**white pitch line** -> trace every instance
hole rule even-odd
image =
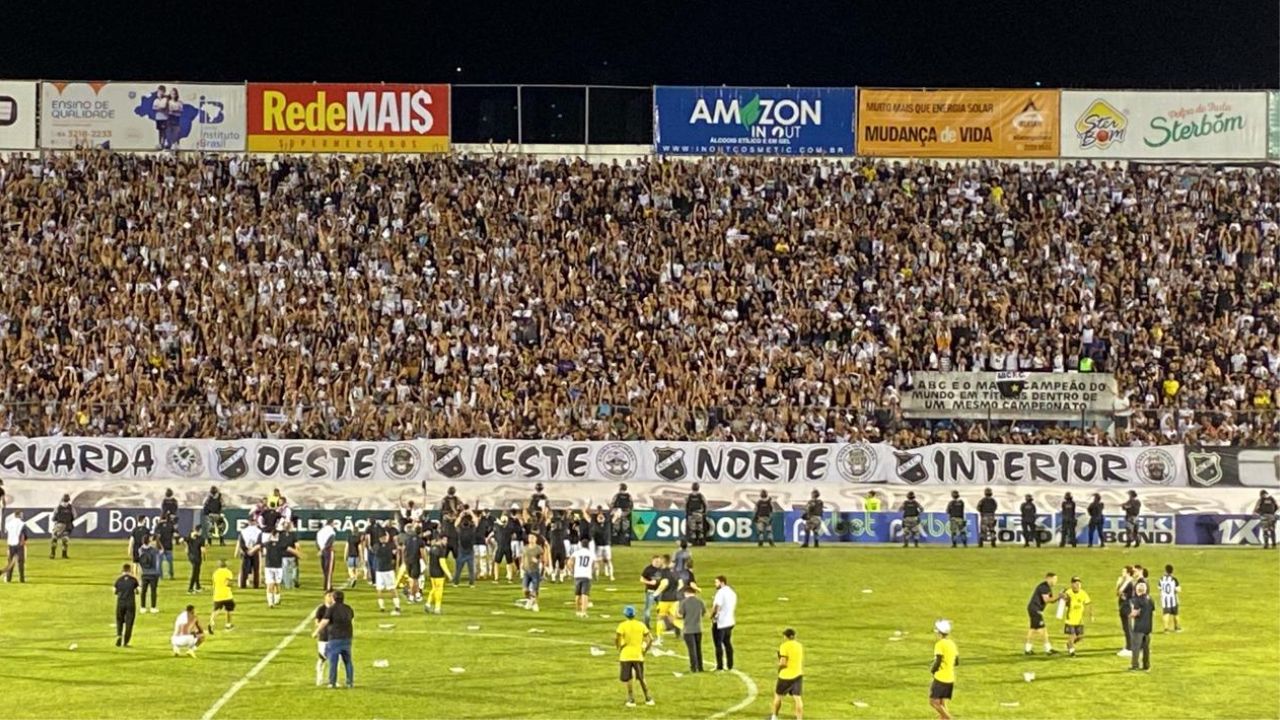
[[[397,631],[402,634],[421,634],[466,637],[483,637],[499,639],[528,640],[580,646],[598,646],[599,644],[580,640],[538,636],[522,636],[503,633],[438,631],[425,630]],[[743,683],[747,691],[746,697],[732,707],[709,716],[706,720],[720,720],[746,709],[757,700],[759,693],[758,686],[752,678],[737,669],[728,671]],[[687,660],[687,656],[676,654],[675,657]],[[201,720],[211,720],[207,717]]]
[[[241,678],[235,683],[201,716],[201,720],[212,720],[224,705],[228,702],[257,675],[305,629],[313,621],[313,617],[309,615],[298,624],[289,635],[284,638]]]

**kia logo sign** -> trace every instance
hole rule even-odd
[[[15,124],[18,119],[18,103],[13,97],[0,95],[0,127],[10,126]]]

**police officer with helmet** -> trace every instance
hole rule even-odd
[[[705,546],[708,538],[706,523],[707,504],[705,498],[701,492],[699,483],[695,482],[692,486],[692,492],[687,496],[685,505],[686,523],[686,536],[692,546]]]

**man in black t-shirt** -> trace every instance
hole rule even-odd
[[[653,555],[650,564],[643,569],[640,579],[645,593],[645,601],[643,607],[643,621],[646,626],[652,627],[652,612],[657,603],[657,590],[662,574],[662,557],[658,555]]]
[[[1026,655],[1032,655],[1033,638],[1039,633],[1043,641],[1045,653],[1050,656],[1055,653],[1050,643],[1043,615],[1046,608],[1049,604],[1057,601],[1061,596],[1055,595],[1056,573],[1048,572],[1043,581],[1036,586],[1028,603],[1029,629],[1027,633],[1024,651]]]
[[[284,558],[284,586],[294,590],[300,587],[299,576],[300,560],[300,552],[298,546],[298,538],[291,520],[282,520],[281,524],[282,530],[278,534],[279,541],[286,551]]]
[[[1129,615],[1131,622],[1129,645],[1131,656],[1131,671],[1142,670],[1150,670],[1150,639],[1153,629],[1154,603],[1147,591],[1148,587],[1146,581],[1138,581],[1134,587],[1135,595],[1129,602]],[[1141,657],[1141,667],[1138,666]]]
[[[478,540],[477,530],[472,513],[464,510],[456,525],[456,555],[457,563],[452,581],[452,585],[456,586],[461,582],[464,566],[467,570],[469,586],[474,586],[476,576],[475,553]]]
[[[401,606],[400,597],[397,591],[396,574],[396,554],[397,550],[394,540],[388,535],[383,535],[380,542],[376,546],[374,550],[375,562],[375,585],[379,612],[386,612],[384,593],[390,593],[393,601],[393,610],[391,614],[397,616],[401,614]]]
[[[130,531],[129,548],[131,559],[135,566],[135,575],[137,574],[139,559],[142,550],[150,545],[150,530],[146,523],[146,519],[145,515],[138,515],[134,529]]]
[[[163,514],[156,523],[154,533],[159,541],[163,560],[167,567],[167,575],[170,580],[174,580],[174,549],[177,530],[173,517]]]
[[[348,689],[354,686],[354,674],[352,654],[352,647],[354,632],[354,610],[345,604],[345,594],[342,590],[333,591],[333,604],[327,608],[324,619],[320,620],[311,636],[318,639],[321,633],[327,631],[326,660],[329,666],[329,688],[335,688],[337,681],[337,664],[340,659],[344,666]]]
[[[557,583],[563,582],[567,570],[568,556],[568,528],[563,511],[555,510],[552,515],[548,528],[548,542],[551,554],[551,569],[550,580]]]
[[[450,575],[447,558],[447,550],[443,537],[432,542],[427,555],[427,572],[430,584],[430,588],[424,608],[424,612],[428,613],[441,614],[445,580]]]
[[[136,597],[140,586],[138,580],[133,576],[131,564],[123,564],[122,573],[114,584],[114,590],[116,597],[116,647],[128,647],[131,640],[134,623],[137,611],[137,601]]]
[[[348,578],[347,588],[354,588],[357,584],[361,566],[361,557],[362,535],[354,526],[347,533],[345,541],[345,556]]]
[[[188,589],[188,593],[194,593],[202,590],[201,579],[201,570],[205,555],[204,541],[200,526],[195,526],[190,534],[181,540],[186,546],[187,557],[191,568],[191,572]]]
[[[265,569],[266,585],[266,597],[268,608],[272,609],[280,604],[284,575],[284,557],[291,553],[296,555],[296,549],[287,548],[276,533],[263,533],[261,544],[256,550],[262,557]]]
[[[616,520],[614,524],[614,545],[630,546],[631,541],[631,515],[634,505],[626,484],[622,483],[611,502],[611,509]]]
[[[603,571],[611,582],[615,580],[611,546],[613,530],[611,517],[604,511],[603,507],[598,507],[592,522],[591,538],[595,548],[596,559],[594,575],[598,577]]]
[[[514,560],[511,547],[512,529],[508,522],[508,516],[504,513],[493,522],[493,535],[495,543],[492,566],[493,583],[498,583],[499,566],[506,563],[506,582],[510,583],[512,579]]]

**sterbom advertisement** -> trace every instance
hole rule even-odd
[[[1198,91],[1147,92],[1143,91],[1062,91],[1061,155],[1070,158],[1099,158],[1261,160],[1266,158],[1268,129],[1267,92]]]
[[[242,151],[246,148],[245,89],[243,85],[215,85],[182,83],[46,82],[41,85],[40,145],[50,149],[93,148],[141,151],[159,150]]]
[[[844,88],[656,87],[654,93],[654,133],[655,151],[660,154],[689,155],[713,154],[794,156],[853,155],[854,90]]]
[[[37,82],[0,82],[0,149],[11,150],[30,150],[36,148],[37,108]]]

